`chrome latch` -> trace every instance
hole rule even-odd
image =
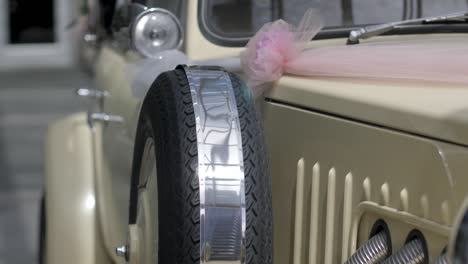
[[[82,88],[78,88],[76,91],[76,94],[81,97],[95,98],[98,99],[104,98],[109,96],[109,92],[95,89]]]
[[[127,262],[128,260],[128,246],[126,245],[122,245],[124,246],[119,246],[115,248],[115,252],[118,257],[126,258],[125,259]]]
[[[91,113],[90,112],[89,117],[92,121],[96,121],[109,122],[121,123],[124,121],[123,117],[116,115],[110,115],[106,113]]]
[[[124,122],[124,118],[120,116],[116,115],[111,115],[106,113],[100,112],[96,113],[88,113],[88,125],[89,123],[90,127],[93,127],[95,122],[114,123],[122,123]]]

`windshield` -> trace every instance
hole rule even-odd
[[[202,0],[200,6],[200,25],[205,35],[212,40],[221,44],[238,43],[244,42],[258,30],[261,26],[270,21],[282,18],[291,24],[297,24],[306,10],[310,8],[320,9],[326,26],[323,31],[334,31],[355,28],[359,26],[389,22],[450,13],[468,10],[468,0],[348,0]]]

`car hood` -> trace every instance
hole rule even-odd
[[[299,107],[333,115],[344,118],[358,121],[439,140],[468,146],[468,87],[454,84],[397,80],[388,80],[336,77],[310,77],[284,76],[277,83],[266,95],[267,100]],[[468,41],[467,35],[451,35],[447,34],[443,36],[448,43],[455,41]],[[441,35],[426,35],[424,36],[408,36],[404,38],[420,39],[422,44],[433,38],[441,39]],[[386,37],[382,37],[374,41],[384,41]]]

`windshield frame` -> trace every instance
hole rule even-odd
[[[210,25],[206,15],[207,11],[207,0],[199,0],[197,9],[198,25],[203,36],[212,43],[222,46],[231,47],[244,47],[252,36],[240,37],[235,38],[233,37],[228,37],[217,34]],[[468,33],[468,23],[448,23],[444,24],[431,24],[411,25],[399,26],[381,35],[381,36],[390,35],[400,35],[423,34],[450,33]],[[339,27],[328,27],[320,31],[313,39],[314,40],[342,38],[348,38],[350,31],[359,29],[370,25],[358,25]]]

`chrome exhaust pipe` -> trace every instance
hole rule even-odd
[[[373,264],[380,263],[386,258],[387,258],[390,253],[390,240],[386,232],[382,231],[373,236],[362,246],[344,263],[347,264]]]
[[[407,244],[394,254],[385,260],[382,264],[424,264],[427,258],[423,242],[420,238],[415,238],[407,243]]]
[[[446,264],[450,263],[448,261],[447,255],[445,253],[441,255],[432,263],[437,264]]]

